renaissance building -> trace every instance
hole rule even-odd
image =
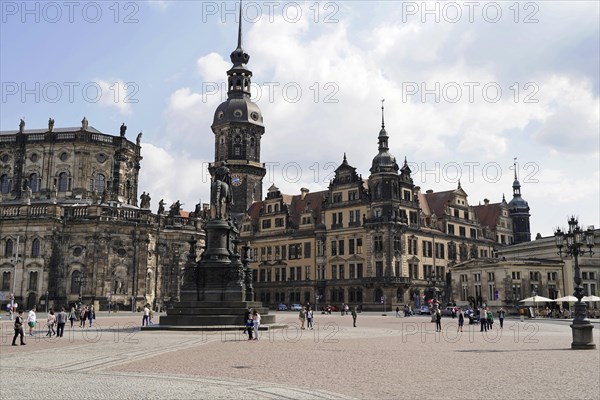
[[[178,298],[181,281],[180,275],[188,257],[195,257],[195,248],[203,246],[204,236],[199,213],[191,215],[180,210],[178,201],[166,213],[162,199],[157,214],[150,210],[150,195],[137,191],[141,157],[141,132],[134,143],[126,137],[126,125],[122,125],[117,135],[103,133],[90,126],[84,117],[80,127],[56,128],[51,118],[46,129],[26,129],[23,119],[17,131],[0,132],[0,304],[4,306],[11,301],[11,294],[21,307],[67,306],[80,301],[104,310],[111,304],[122,309],[134,309],[149,303],[160,309]]]
[[[457,187],[441,192],[423,191],[414,185],[407,159],[400,163],[390,150],[383,109],[381,127],[376,138],[378,143],[368,178],[363,178],[350,163],[345,153],[340,155],[341,162],[327,190],[314,192],[301,187],[296,194],[284,194],[273,184],[263,199],[262,190],[265,168],[260,159],[260,143],[266,127],[259,106],[250,100],[250,82],[253,75],[247,64],[251,58],[243,48],[240,19],[237,47],[230,56],[233,65],[227,73],[228,97],[215,111],[212,128],[215,142],[215,158],[210,170],[223,166],[229,167],[232,173],[232,186],[236,219],[241,226],[241,239],[250,242],[253,255],[252,265],[256,299],[266,304],[311,302],[321,304],[355,303],[372,309],[409,303],[416,305],[432,297],[448,300],[459,299],[460,294],[453,292],[451,273],[453,265],[473,259],[494,259],[499,248],[518,242],[530,240],[528,203],[521,198],[520,185],[515,177],[513,200],[475,206],[469,205],[467,193],[459,183]],[[467,295],[483,302],[487,297],[484,292],[474,292]]]

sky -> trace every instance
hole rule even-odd
[[[593,1],[561,1],[505,2],[315,1],[245,1],[242,6],[244,49],[250,54],[249,69],[253,71],[253,99],[261,109],[266,127],[260,156],[267,168],[263,193],[274,183],[285,194],[298,194],[303,186],[314,192],[325,189],[344,156],[366,178],[376,152],[383,98],[390,151],[401,162],[406,158],[421,189],[439,191],[456,189],[459,179],[471,205],[511,199],[515,160],[523,196],[531,208],[531,234],[552,235],[556,226],[566,226],[569,215],[576,215],[584,226],[600,226],[600,37],[600,3]],[[231,51],[236,47],[239,2],[166,1],[28,2],[2,0],[0,34],[1,130],[15,130],[23,117],[27,129],[46,128],[49,116],[55,119],[57,127],[77,127],[85,115],[91,127],[116,136],[125,122],[130,140],[143,131],[139,192],[150,193],[154,210],[162,197],[168,205],[178,199],[188,211],[197,203],[209,199],[208,163],[214,160],[214,136],[210,128],[216,107],[227,97],[223,89]]]

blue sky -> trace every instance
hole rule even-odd
[[[385,1],[244,2],[244,48],[252,56],[248,66],[254,73],[255,93],[267,127],[262,142],[262,160],[269,166],[264,191],[273,183],[291,195],[306,187],[313,191],[324,189],[333,169],[347,152],[348,160],[365,178],[377,149],[381,98],[386,98],[386,123],[392,153],[399,159],[407,158],[413,168],[415,183],[424,189],[447,190],[457,187],[458,176],[473,206],[487,198],[493,202],[512,197],[513,157],[517,157],[523,195],[532,208],[532,233],[548,235],[571,214],[579,215],[581,223],[600,226],[599,119],[599,6],[597,2],[413,2]],[[78,126],[84,114],[95,128],[114,135],[125,121],[130,139],[143,130],[141,189],[151,193],[153,209],[162,196],[167,203],[180,199],[188,210],[200,199],[208,199],[207,163],[213,160],[214,143],[210,125],[221,95],[206,91],[223,83],[237,36],[237,2],[161,1],[135,2],[74,2],[72,13],[64,3],[2,1],[0,34],[1,130],[15,130],[23,117],[27,128],[44,128],[51,116],[59,127]]]

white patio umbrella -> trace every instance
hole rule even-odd
[[[540,302],[554,302],[555,300],[545,297],[536,295],[522,300],[519,302],[532,302],[534,303],[534,307],[537,308],[537,303]]]
[[[533,302],[534,304],[538,302],[554,302],[555,300],[545,297],[536,295],[522,300],[519,302]]]
[[[589,296],[584,296],[582,299],[582,301],[587,302],[598,302],[600,301],[600,297],[593,295]]]
[[[556,302],[577,302],[578,300],[575,296],[569,295],[553,300]]]

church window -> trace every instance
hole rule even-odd
[[[39,182],[39,178],[37,173],[31,173],[29,177],[29,186],[32,192],[34,193],[39,192],[40,188]]]
[[[0,193],[6,194],[7,193],[10,191],[10,182],[8,177],[9,176],[5,174],[0,177]]]
[[[60,192],[65,192],[69,190],[69,180],[68,176],[66,172],[61,172],[58,177],[58,181],[57,190]]]

